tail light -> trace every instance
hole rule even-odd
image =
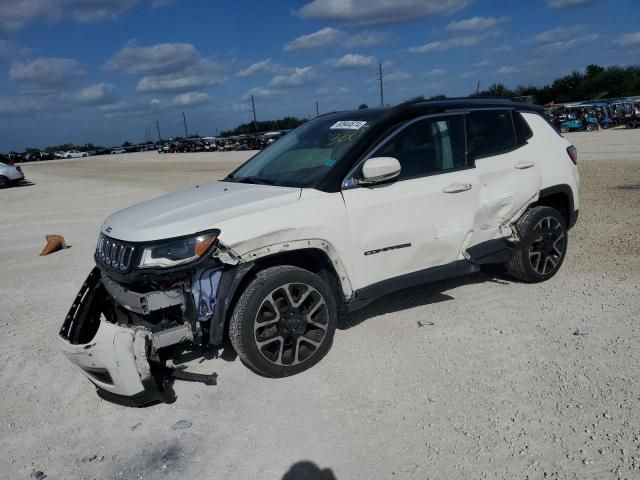
[[[567,152],[572,161],[575,165],[577,165],[578,159],[578,152],[576,147],[572,145],[568,147],[567,148]]]
[[[0,163],[4,163],[6,165],[12,166],[16,163],[8,159],[4,159],[0,161]]]

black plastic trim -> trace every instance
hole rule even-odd
[[[454,277],[461,276],[479,271],[479,267],[465,260],[460,260],[445,265],[433,267],[392,278],[382,281],[360,289],[355,292],[348,308],[351,312],[369,303],[371,300],[386,294],[414,286],[438,281]]]
[[[216,294],[216,301],[210,327],[210,337],[209,342],[213,345],[219,345],[223,343],[224,333],[227,314],[230,306],[238,287],[246,275],[254,267],[254,262],[245,262],[234,267],[223,270]]]
[[[497,264],[504,263],[510,260],[514,250],[515,244],[507,242],[505,239],[499,238],[501,239],[492,239],[473,246],[467,249],[471,262],[477,265],[490,264]]]
[[[546,197],[554,194],[561,193],[567,196],[569,203],[568,209],[569,219],[567,229],[571,229],[577,221],[578,215],[578,210],[575,209],[575,206],[573,192],[570,186],[566,184],[561,184],[541,189],[538,202]]]

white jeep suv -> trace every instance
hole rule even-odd
[[[80,291],[61,329],[62,348],[104,395],[144,403],[164,391],[165,362],[180,351],[217,349],[228,337],[244,365],[267,377],[282,377],[302,372],[323,359],[332,344],[338,312],[347,313],[386,293],[415,285],[478,271],[482,264],[502,264],[516,278],[529,283],[547,280],[559,270],[567,249],[567,230],[575,224],[578,213],[577,151],[546,122],[540,107],[503,100],[459,99],[408,103],[395,107],[326,114],[304,124],[246,162],[223,180],[173,193],[117,212],[104,221],[94,257],[97,264]]]

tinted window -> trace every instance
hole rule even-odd
[[[481,157],[500,154],[515,148],[515,140],[513,127],[510,112],[506,110],[471,111],[471,128],[473,136],[475,155],[477,157]]]
[[[464,167],[465,163],[465,129],[463,117],[458,115],[439,118],[430,118],[415,122],[402,130],[376,152],[376,156],[389,156],[398,159],[401,165],[401,173],[399,179],[411,178]]]
[[[531,128],[523,117],[519,112],[513,112],[513,118],[516,135],[517,145],[524,145],[533,135]]]

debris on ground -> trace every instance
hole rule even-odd
[[[31,473],[31,478],[35,480],[41,480],[46,478],[46,474],[44,472],[37,470],[33,470]]]
[[[47,243],[41,252],[39,256],[45,256],[58,251],[69,248],[71,247],[67,245],[63,236],[56,234],[46,235],[45,238]]]
[[[180,420],[174,424],[171,428],[174,430],[187,429],[191,427],[193,423],[189,420],[183,419],[184,420]]]
[[[435,325],[434,322],[428,321],[424,322],[420,321],[417,321],[417,323],[418,327],[422,328],[423,327],[426,325],[430,326],[434,326]]]

